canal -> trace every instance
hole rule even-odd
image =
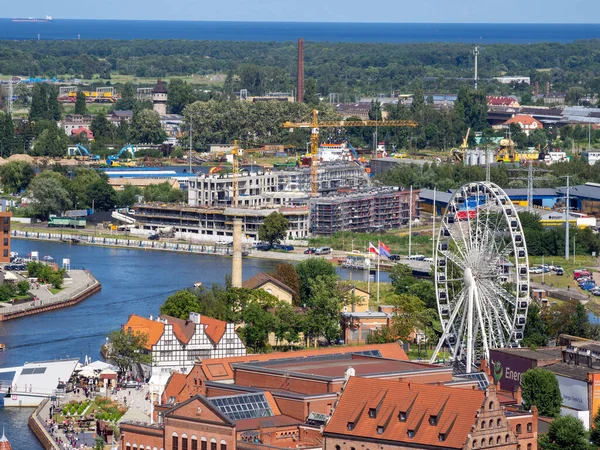
[[[101,358],[99,350],[109,332],[117,329],[126,322],[129,314],[138,314],[142,316],[156,315],[165,298],[178,290],[191,286],[198,281],[209,287],[213,283],[223,284],[225,275],[231,273],[231,258],[213,255],[198,255],[182,253],[99,247],[12,239],[12,250],[24,255],[37,250],[40,256],[50,255],[59,263],[65,258],[70,258],[73,268],[86,267],[102,284],[102,291],[76,306],[6,322],[0,324],[0,342],[6,345],[7,350],[0,353],[0,367],[10,367],[29,362],[74,357],[82,359],[87,355],[95,360]],[[34,435],[28,430],[26,416],[22,410],[0,409],[0,424],[6,428],[6,434],[15,449],[42,449]],[[254,258],[245,258],[243,264],[243,275],[246,279],[260,272],[272,270],[278,262]],[[366,280],[366,271],[352,271],[352,280]],[[351,272],[341,268],[337,270],[343,278],[349,278]],[[381,281],[387,281],[387,273],[381,272]]]

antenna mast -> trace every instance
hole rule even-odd
[[[474,69],[475,67],[474,76],[474,89],[477,90],[478,88],[478,60],[479,48],[476,46],[473,52],[475,58],[474,63],[475,61]]]

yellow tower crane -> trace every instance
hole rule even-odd
[[[391,127],[415,127],[419,124],[411,120],[395,120],[379,121],[375,120],[355,121],[318,121],[318,110],[313,110],[311,114],[311,122],[284,122],[281,126],[284,128],[311,128],[310,145],[311,167],[311,196],[318,196],[318,158],[317,158],[319,146],[319,128],[340,128],[352,126]]]

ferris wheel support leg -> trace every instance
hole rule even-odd
[[[485,357],[489,363],[489,348],[487,334],[485,328],[485,323],[483,319],[482,309],[482,305],[480,301],[479,294],[479,290],[476,288],[474,288],[475,299],[475,303],[477,308],[478,318],[480,325],[480,331],[481,331]]]
[[[474,339],[473,332],[473,316],[474,290],[474,286],[470,285],[468,293],[468,301],[467,324],[467,338],[466,361],[466,372],[470,374],[473,360]]]
[[[453,324],[455,319],[459,312],[461,307],[464,300],[464,296],[461,296],[460,300],[457,303],[456,307],[453,312],[438,342],[430,360],[430,364],[433,364],[435,361],[443,344],[450,333]]]

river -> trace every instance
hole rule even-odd
[[[157,315],[160,306],[168,295],[199,281],[208,286],[214,283],[223,283],[225,275],[231,272],[231,258],[213,255],[203,255],[77,245],[12,239],[12,250],[24,255],[37,250],[41,256],[50,255],[59,263],[64,258],[70,258],[72,267],[77,268],[82,266],[91,271],[102,284],[102,291],[73,307],[0,323],[0,342],[6,344],[7,351],[0,353],[0,367],[16,366],[22,363],[71,357],[84,358],[87,354],[95,360],[101,358],[99,350],[109,332],[117,329],[126,322],[130,313],[144,316]],[[5,427],[7,436],[15,450],[28,449],[43,449],[28,428],[26,419],[31,410],[0,409],[0,425]],[[244,280],[262,271],[272,270],[278,262],[254,258],[245,258],[243,262]],[[366,279],[366,271],[353,271],[352,278],[356,280]],[[343,278],[349,278],[350,271],[339,268],[338,271]],[[381,272],[382,281],[387,280],[387,273]]]

